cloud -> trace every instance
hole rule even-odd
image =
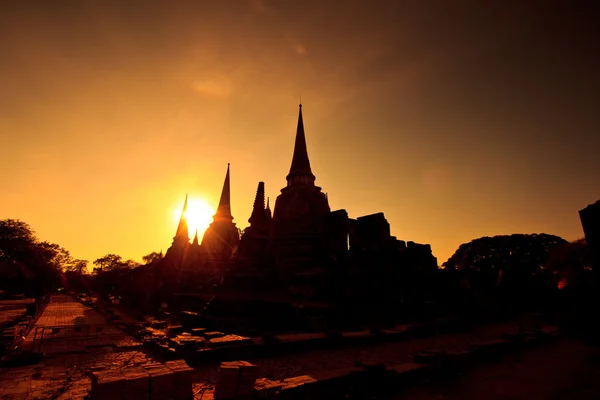
[[[213,79],[200,80],[193,82],[193,89],[197,92],[209,96],[225,98],[229,96],[233,90],[233,86],[231,82],[227,79],[221,78]]]
[[[430,193],[438,195],[444,193],[450,186],[452,182],[452,178],[449,166],[444,163],[436,163],[429,166],[423,173],[422,179],[424,188]]]
[[[298,55],[303,56],[307,55],[308,54],[307,50],[305,46],[301,44],[297,44],[295,47],[295,50]]]
[[[253,8],[256,10],[254,11],[263,12],[269,10],[268,0],[250,0],[251,3]]]

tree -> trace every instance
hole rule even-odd
[[[93,261],[93,263],[97,266],[93,271],[99,273],[122,269],[130,269],[139,266],[139,263],[133,260],[123,260],[121,256],[114,254],[108,254],[104,256]]]
[[[74,260],[70,254],[68,250],[62,247],[57,244],[51,243],[45,241],[40,243],[40,247],[46,251],[46,256],[49,257],[49,262],[53,265],[58,269],[62,271],[70,270],[73,268],[73,264]]]
[[[65,276],[66,286],[72,291],[80,292],[84,292],[88,290],[89,286],[89,277],[86,276],[88,260],[74,259],[69,267],[65,271]]]
[[[98,267],[93,270],[96,272],[100,272],[109,271],[120,267],[123,263],[122,257],[118,255],[114,254],[108,254],[104,256],[93,261],[93,263]]]
[[[142,257],[142,261],[143,260],[145,264],[149,264],[155,261],[161,260],[163,257],[162,253],[152,252]]]
[[[500,235],[492,237],[482,237],[461,245],[456,251],[443,265],[446,270],[466,271],[471,270],[479,272],[491,272],[494,276],[498,275],[498,270],[503,269],[514,261],[518,261],[518,267],[526,270],[527,273],[534,273],[539,271],[547,261],[551,250],[568,242],[562,238],[553,235],[543,234],[514,234],[512,235]]]
[[[8,219],[0,221],[0,256],[3,261],[16,261],[19,257],[20,253],[32,251],[36,247],[37,239],[34,232],[28,224],[20,220]]]
[[[551,275],[545,266],[553,250],[569,242],[557,236],[545,234],[514,234],[479,238],[461,245],[454,254],[443,266],[450,273],[460,282],[460,289],[456,296],[464,296],[467,305],[473,305],[482,311],[498,306],[510,312],[543,306],[545,300],[553,298],[556,286]]]
[[[72,263],[70,268],[69,271],[73,271],[78,273],[82,275],[84,271],[87,271],[87,267],[88,261],[86,260],[75,259]]]
[[[132,269],[138,267],[140,264],[137,262],[133,260],[129,259],[129,260],[122,262],[121,263],[118,267],[118,268],[127,269]]]
[[[0,289],[27,294],[33,296],[38,296],[54,287],[61,286],[62,273],[53,260],[57,253],[58,246],[40,243],[29,225],[23,221],[12,219],[0,220]]]

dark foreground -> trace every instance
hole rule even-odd
[[[508,355],[501,360],[475,367],[461,375],[456,375],[445,380],[421,384],[397,395],[389,396],[389,400],[438,400],[442,399],[455,400],[487,399],[485,400],[506,399],[522,400],[541,399],[555,400],[562,399],[600,399],[600,349],[587,345],[576,339],[565,337],[529,349],[521,353]]]
[[[553,337],[530,346],[516,348],[509,346],[491,359],[456,365],[443,374],[423,374],[418,378],[411,378],[399,385],[389,382],[395,388],[403,391],[392,394],[381,389],[388,386],[376,384],[367,385],[364,392],[346,392],[354,399],[418,400],[441,399],[578,399],[600,398],[600,349],[570,337]],[[146,352],[143,345],[116,327],[102,314],[81,304],[68,296],[55,296],[36,321],[36,325],[57,326],[79,321],[102,324],[103,332],[91,338],[77,340],[61,336],[60,331],[39,346],[45,355],[40,362],[25,366],[0,368],[0,399],[83,399],[91,388],[90,371],[95,368],[118,369],[155,362]],[[247,360],[258,366],[258,377],[277,380],[305,375],[323,382],[331,378],[333,372],[357,370],[357,364],[379,364],[389,368],[409,364],[422,352],[435,349],[447,352],[459,352],[468,349],[472,343],[500,340],[504,334],[515,334],[518,330],[517,320],[474,327],[464,332],[430,336],[356,347],[314,349],[292,354],[280,354]],[[196,366],[192,388],[196,399],[210,399],[218,373],[218,361]],[[342,380],[343,384],[334,391],[344,399],[344,393],[355,382]],[[34,344],[31,331],[24,343]],[[293,398],[311,398],[309,395]]]

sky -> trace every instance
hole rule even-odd
[[[308,150],[317,185],[327,192],[332,210],[346,208],[351,218],[383,211],[396,238],[430,244],[441,265],[461,244],[482,236],[518,233],[550,233],[570,240],[584,237],[577,212],[600,198],[600,55],[599,10],[594,1],[450,1],[226,0],[165,1],[147,0],[46,1],[2,0],[0,10],[0,219],[15,218],[29,223],[41,239],[61,244],[74,256],[91,261],[111,252],[140,262],[143,255],[169,248],[177,226],[176,218],[186,193],[199,204],[216,210],[227,166],[231,162],[232,213],[239,228],[247,226],[258,181],[264,181],[272,202],[280,192],[290,167],[300,98],[302,102]]]

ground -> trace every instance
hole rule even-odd
[[[500,361],[478,367],[444,382],[437,381],[429,385],[422,384],[396,396],[390,396],[389,400],[478,399],[583,399],[600,398],[600,350],[571,338],[563,338],[531,349],[519,355],[508,355]],[[43,351],[49,355],[38,364],[24,367],[0,368],[0,399],[46,399],[52,397],[60,399],[81,399],[92,384],[86,373],[91,367],[118,368],[152,362],[132,338],[117,328],[101,314],[66,296],[56,296],[39,319],[36,325],[71,325],[77,322],[93,326],[104,326],[96,336],[78,339],[63,336],[62,329],[53,333],[51,329],[44,332],[52,339],[42,343]],[[478,327],[465,332],[351,348],[325,349],[292,354],[283,354],[249,361],[259,365],[259,377],[279,379],[302,375],[310,375],[317,379],[330,371],[353,367],[357,361],[390,365],[412,361],[414,355],[426,349],[451,350],[465,349],[474,342],[500,338],[503,333],[515,333],[518,328],[517,320]],[[197,366],[194,377],[195,384],[216,382],[218,364]],[[34,345],[34,333],[29,333],[25,345]]]
[[[518,329],[518,324],[512,321],[510,322],[481,326],[463,333],[447,334],[425,338],[383,343],[382,344],[351,348],[325,349],[299,353],[284,354],[263,358],[247,360],[259,366],[259,376],[277,380],[302,375],[310,375],[318,379],[321,373],[326,373],[332,369],[351,368],[358,362],[392,365],[412,361],[413,356],[427,349],[452,350],[466,349],[469,344],[475,342],[501,338],[503,333],[516,333]],[[200,378],[215,383],[217,374],[217,365],[197,367]]]
[[[533,348],[523,353],[507,356],[501,361],[482,365],[469,371],[461,377],[455,377],[445,382],[436,382],[429,385],[420,385],[395,396],[390,396],[389,400],[472,400],[476,399],[497,400],[529,400],[533,399],[548,400],[571,399],[583,400],[600,398],[600,350],[573,338],[562,338]]]

